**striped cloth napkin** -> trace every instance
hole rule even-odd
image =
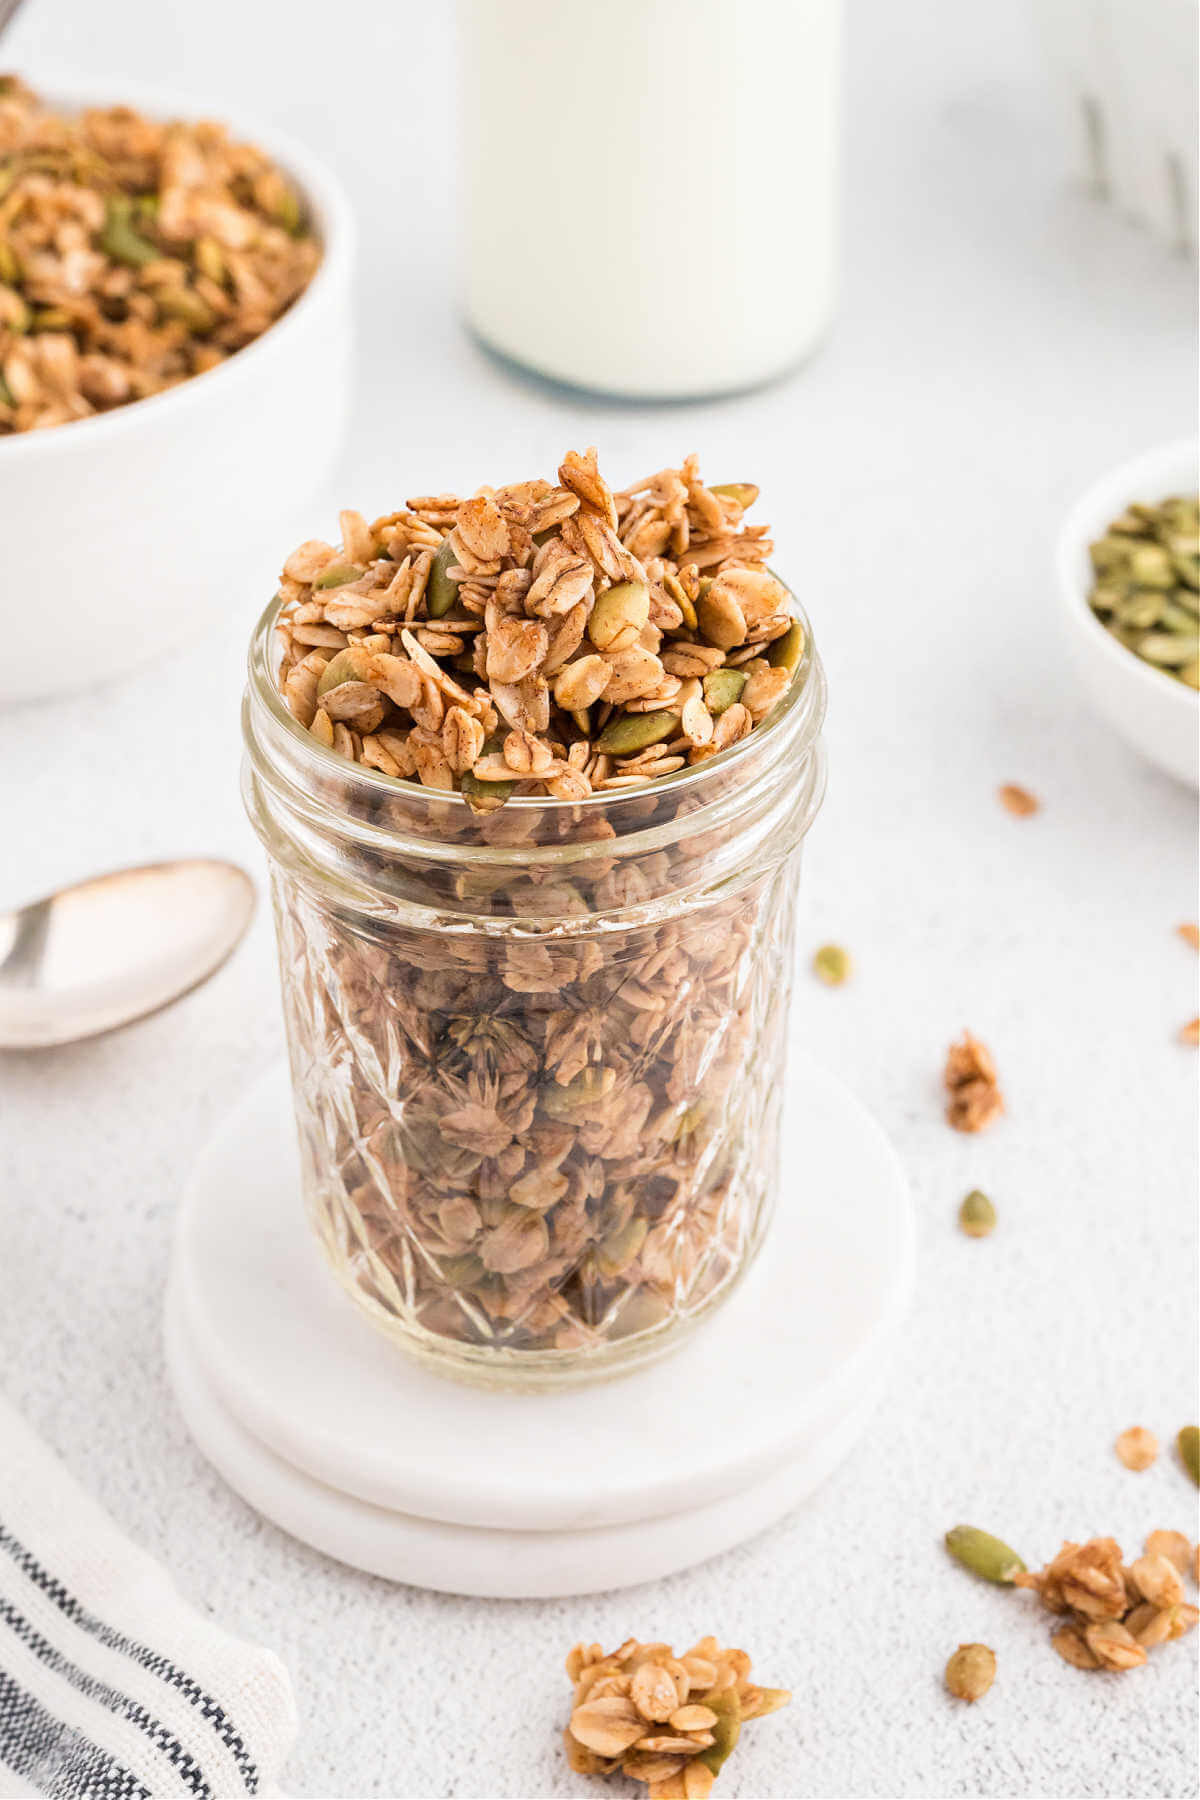
[[[208,1800],[278,1792],[278,1777],[295,1735],[296,1714],[287,1672],[275,1655],[234,1638],[182,1601],[162,1567],[126,1540],[0,1395],[0,1798],[51,1796],[55,1800]]]

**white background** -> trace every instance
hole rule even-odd
[[[595,1791],[562,1764],[563,1653],[576,1638],[720,1636],[748,1647],[764,1679],[796,1689],[791,1711],[753,1728],[722,1786],[732,1796],[1187,1795],[1194,1787],[1194,1638],[1122,1677],[1088,1676],[1059,1663],[1030,1601],[975,1585],[942,1555],[941,1532],[962,1519],[991,1527],[1039,1562],[1065,1537],[1112,1531],[1131,1551],[1154,1526],[1195,1530],[1194,1495],[1170,1457],[1138,1476],[1115,1462],[1112,1437],[1137,1421],[1168,1437],[1194,1417],[1194,1056],[1173,1040],[1195,1009],[1196,962],[1173,928],[1194,913],[1194,798],[1136,760],[1084,706],[1057,639],[1050,557],[1055,524],[1073,495],[1114,460],[1193,428],[1192,271],[1066,183],[1025,7],[861,0],[850,8],[843,300],[832,341],[786,386],[720,405],[654,410],[564,398],[500,372],[465,338],[456,314],[451,193],[453,83],[449,8],[436,2],[283,7],[256,0],[30,0],[3,53],[33,79],[46,67],[165,83],[290,128],[325,153],[347,181],[362,217],[361,360],[353,442],[313,530],[330,535],[338,503],[377,513],[411,493],[551,473],[565,448],[598,442],[609,474],[626,479],[697,449],[711,478],[758,480],[784,570],[810,610],[830,675],[831,789],[807,859],[803,951],[831,936],[854,950],[857,980],[833,994],[802,978],[797,1035],[866,1099],[893,1135],[915,1184],[922,1256],[915,1313],[890,1396],[860,1448],[815,1500],[761,1539],[692,1574],[612,1598],[519,1605],[447,1599],[349,1573],[285,1538],[234,1497],[191,1448],[164,1380],[158,1319],[173,1211],[197,1148],[281,1042],[269,928],[263,917],[230,968],[180,1008],[112,1038],[38,1057],[1,1057],[0,1330],[5,1388],[133,1537],[165,1559],[190,1597],[288,1660],[304,1719],[287,1791],[306,1796],[550,1796]],[[55,665],[122,621],[90,617],[85,582],[46,623],[46,661],[29,669],[30,707],[0,719],[6,830],[0,902],[125,859],[224,850],[262,867],[239,810],[237,716],[242,646],[288,544],[264,517],[261,567],[230,569],[227,630],[126,686],[66,702],[55,693]],[[946,1042],[967,1024],[994,1047],[1010,1114],[985,1138],[960,1139],[942,1124],[937,1078]],[[939,1688],[946,1655],[976,1637],[996,1646],[1000,1675],[984,1703],[956,1708]],[[959,1195],[977,1183],[994,1194],[1002,1224],[988,1243],[966,1241],[952,1224]],[[1013,821],[993,799],[1004,780],[1026,782],[1046,803],[1037,819]],[[137,581],[137,495],[130,495],[130,581]]]

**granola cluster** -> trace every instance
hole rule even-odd
[[[556,483],[532,479],[470,496],[423,496],[369,524],[355,511],[341,513],[341,549],[312,539],[287,558],[280,588],[281,686],[292,713],[322,744],[376,771],[463,793],[475,811],[494,810],[515,794],[574,801],[655,781],[731,747],[762,723],[785,694],[804,653],[805,635],[783,584],[764,566],[773,546],[764,527],[744,520],[758,490],[749,484],[706,487],[693,457],[614,492],[598,471],[595,450],[565,456]]]
[[[953,1128],[966,1133],[979,1133],[1003,1113],[1004,1105],[994,1061],[988,1048],[967,1030],[962,1037],[951,1045],[947,1053],[944,1074],[944,1083],[947,1097],[946,1120]]]
[[[751,1661],[743,1650],[723,1648],[709,1635],[678,1658],[666,1643],[641,1643],[631,1638],[607,1656],[599,1644],[575,1646],[566,1658],[566,1669],[575,1689],[573,1711],[564,1735],[569,1764],[576,1772],[605,1775],[619,1773],[647,1785],[649,1800],[707,1800],[720,1770],[737,1743],[742,1724],[782,1708],[791,1698],[789,1690],[758,1687],[750,1681]]]
[[[0,435],[64,424],[153,394],[217,365],[264,332],[306,287],[321,255],[293,185],[261,149],[235,142],[215,123],[159,123],[121,106],[64,118],[14,77],[0,77]]]
[[[1065,1661],[1083,1669],[1125,1670],[1145,1664],[1148,1649],[1184,1635],[1200,1621],[1200,1611],[1185,1600],[1181,1576],[1192,1558],[1191,1546],[1181,1533],[1156,1531],[1147,1539],[1144,1554],[1126,1567],[1121,1548],[1112,1538],[1095,1538],[1081,1545],[1067,1541],[1052,1562],[1038,1573],[1018,1572],[1014,1584],[1037,1592],[1044,1606],[1067,1619],[1050,1640]]]

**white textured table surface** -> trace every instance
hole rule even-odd
[[[447,8],[344,0],[336,9],[39,0],[5,39],[4,58],[33,75],[49,61],[113,78],[157,79],[273,118],[329,152],[363,208],[362,365],[355,437],[319,530],[330,531],[337,502],[377,512],[407,492],[550,471],[566,446],[600,442],[608,468],[631,476],[696,447],[711,474],[760,481],[784,568],[810,607],[831,679],[831,790],[805,865],[804,949],[831,936],[854,949],[858,979],[836,994],[802,980],[797,1030],[876,1109],[910,1168],[920,1214],[917,1310],[890,1396],[861,1447],[815,1500],[763,1538],[694,1573],[603,1600],[477,1604],[384,1585],[326,1562],[259,1521],[191,1448],[163,1379],[159,1304],[181,1176],[212,1127],[282,1041],[267,920],[215,982],[171,1012],[102,1042],[0,1062],[0,1348],[5,1388],[129,1532],[166,1561],[191,1597],[287,1658],[304,1718],[290,1790],[306,1796],[563,1796],[593,1791],[566,1771],[557,1746],[567,1692],[560,1657],[575,1638],[721,1636],[749,1647],[766,1679],[794,1686],[794,1707],[750,1732],[724,1786],[744,1796],[1187,1795],[1195,1788],[1194,1644],[1167,1646],[1140,1673],[1090,1678],[1059,1663],[1029,1602],[975,1585],[943,1557],[940,1533],[962,1519],[992,1527],[1039,1561],[1066,1536],[1111,1531],[1130,1548],[1157,1525],[1195,1531],[1194,1495],[1170,1457],[1142,1476],[1124,1472],[1109,1447],[1119,1428],[1142,1421],[1166,1437],[1194,1417],[1194,1058],[1172,1040],[1194,1006],[1195,961],[1172,928],[1194,914],[1194,798],[1137,762],[1084,707],[1057,640],[1048,556],[1055,521],[1072,495],[1111,461],[1192,427],[1191,271],[1064,184],[1024,9],[862,0],[851,12],[844,298],[834,338],[788,385],[721,406],[656,410],[587,403],[514,382],[473,349],[456,322],[448,193],[450,61]],[[0,719],[6,839],[2,902],[122,859],[225,850],[261,868],[236,793],[241,646],[286,544],[265,518],[260,568],[231,571],[227,631],[168,666],[106,693],[59,702],[50,679],[35,706]],[[967,1024],[994,1046],[1011,1110],[989,1136],[964,1140],[942,1124],[937,1076],[946,1042]],[[974,1637],[996,1646],[1001,1672],[985,1703],[955,1708],[939,1688],[948,1651]],[[958,1197],[976,1183],[995,1195],[1002,1224],[988,1243],[967,1242],[952,1225]],[[1035,820],[1013,821],[992,798],[1002,780],[1026,782],[1046,803]],[[71,613],[46,628],[87,644]]]

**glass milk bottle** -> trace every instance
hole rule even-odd
[[[786,372],[814,349],[829,326],[834,296],[840,0],[464,0],[459,0],[459,96],[466,311],[471,328],[494,350],[557,381],[621,396],[666,399],[714,395],[751,387]]]

